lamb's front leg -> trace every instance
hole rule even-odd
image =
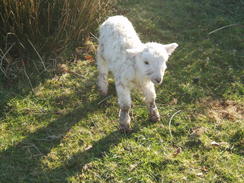
[[[153,83],[148,83],[142,87],[142,90],[145,98],[145,102],[147,105],[149,112],[149,119],[154,122],[156,122],[160,120],[160,115],[159,113],[155,102],[156,96],[155,88]]]
[[[127,132],[131,131],[130,124],[131,119],[129,113],[131,106],[131,99],[130,92],[129,88],[125,87],[124,85],[120,83],[116,83],[116,89],[118,97],[118,102],[120,107],[119,116],[120,129],[125,132]]]

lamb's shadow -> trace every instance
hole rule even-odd
[[[102,138],[94,143],[91,148],[88,149],[84,151],[78,153],[73,156],[67,161],[63,163],[63,165],[57,168],[44,172],[45,175],[48,175],[48,179],[50,180],[54,179],[59,182],[68,182],[67,178],[70,177],[77,175],[77,173],[80,173],[88,167],[89,169],[89,166],[84,166],[95,160],[100,159],[109,152],[111,148],[119,144],[122,140],[130,138],[134,135],[133,134],[140,131],[140,127],[142,124],[145,128],[145,126],[149,126],[154,123],[147,122],[149,121],[144,121],[139,125],[135,125],[132,131],[132,132],[126,134],[121,132],[120,130],[116,130],[112,132],[103,138]]]
[[[69,177],[76,176],[74,175],[79,174],[83,171],[82,168],[85,168],[85,165],[88,164],[93,161],[101,158],[106,154],[107,154],[112,147],[115,146],[120,143],[122,139],[128,138],[131,137],[131,134],[123,134],[119,131],[117,130],[112,132],[108,135],[94,143],[91,148],[76,154],[61,166],[52,170],[50,170],[46,172],[44,172],[47,176],[48,174],[48,179],[51,180],[55,179],[59,182],[68,182],[67,179]]]

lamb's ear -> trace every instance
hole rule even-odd
[[[142,48],[132,48],[130,49],[126,49],[126,52],[131,56],[135,56],[142,51]]]
[[[164,45],[165,48],[169,56],[170,55],[171,55],[178,46],[178,44],[176,43],[170,43],[172,44],[168,44]]]

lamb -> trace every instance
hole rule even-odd
[[[99,39],[99,43],[96,57],[99,74],[98,75],[98,86],[102,95],[107,95],[108,89],[108,83],[107,79],[109,70],[111,71],[114,77],[119,106],[120,106],[119,117],[120,129],[126,132],[131,131],[130,124],[131,119],[129,113],[131,106],[131,93],[132,89],[138,89],[143,93],[149,112],[149,119],[154,122],[160,121],[160,116],[155,102],[156,96],[154,83],[155,85],[161,84],[163,79],[164,74],[167,67],[166,64],[169,57],[179,45],[177,43],[173,43],[165,45],[153,42],[142,43],[129,20],[123,16],[114,16],[108,18],[100,27],[99,32],[100,34]]]

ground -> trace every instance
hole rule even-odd
[[[162,43],[178,42],[179,46],[169,61],[163,84],[157,88],[157,103],[162,119],[157,123],[152,123],[147,120],[148,114],[140,94],[135,91],[133,95],[133,108],[131,112],[133,133],[123,134],[118,129],[118,107],[113,78],[111,77],[108,97],[101,97],[97,91],[96,82],[97,73],[96,66],[92,57],[86,56],[83,60],[68,61],[61,65],[53,72],[44,77],[42,73],[35,75],[42,79],[37,80],[33,79],[33,89],[20,92],[20,84],[10,89],[5,86],[0,86],[1,105],[0,114],[0,183],[29,182],[75,182],[147,182],[243,182],[244,169],[243,146],[244,133],[243,116],[244,109],[243,64],[243,23],[243,2],[222,0],[211,1],[179,0],[156,0],[152,1],[142,0],[120,1],[116,9],[117,13],[127,16],[133,23],[143,42],[156,41]],[[212,32],[221,27],[233,24],[237,24],[230,27]]]

